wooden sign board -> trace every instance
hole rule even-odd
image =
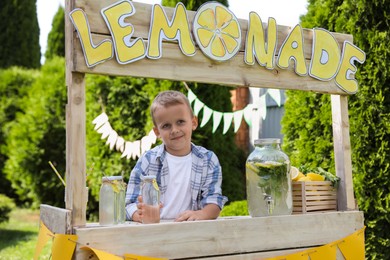
[[[133,12],[129,15],[123,10],[124,18],[120,26],[131,26],[131,39],[127,39],[129,45],[134,43],[137,38],[143,39],[145,48],[150,48],[150,32],[155,24],[163,23],[152,14],[161,8],[166,16],[162,19],[164,23],[173,23],[179,8],[155,7],[151,5],[133,2],[121,1],[106,0],[102,1],[82,0],[84,1],[76,1],[71,10],[71,16],[74,27],[78,29],[78,37],[73,37],[70,50],[71,65],[70,69],[75,72],[154,78],[181,81],[211,83],[232,86],[258,87],[267,88],[294,89],[335,94],[349,94],[335,84],[335,80],[320,80],[307,75],[297,75],[297,58],[292,56],[287,68],[274,65],[267,69],[258,62],[251,65],[246,64],[246,53],[254,51],[247,49],[249,40],[248,33],[248,26],[252,21],[237,19],[241,33],[239,51],[228,60],[221,62],[208,58],[199,48],[195,41],[196,49],[195,54],[185,55],[181,49],[177,39],[170,40],[165,37],[161,44],[161,57],[148,58],[149,53],[143,58],[127,64],[121,64],[114,55],[118,55],[114,29],[108,29],[108,22],[102,11],[118,4],[126,3]],[[344,34],[332,33],[321,30],[302,29],[299,25],[293,27],[277,25],[275,33],[277,38],[274,51],[275,55],[275,61],[282,47],[287,48],[284,44],[287,40],[296,37],[303,46],[303,54],[308,69],[305,73],[310,75],[311,61],[313,54],[315,35],[329,35],[328,40],[336,42],[340,57],[343,52],[345,42],[352,43],[352,36]],[[85,44],[90,44],[90,49],[97,48],[99,44],[113,45],[114,50],[112,54],[112,58],[97,65],[87,64],[86,59],[87,54]],[[190,38],[194,39],[197,34],[193,30],[193,25],[197,12],[191,11],[186,11]],[[271,35],[266,23],[263,23],[265,37]],[[83,27],[88,29],[83,39],[81,31]],[[297,32],[297,36],[292,36],[292,31]],[[184,34],[181,30],[178,34]]]

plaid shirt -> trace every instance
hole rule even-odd
[[[199,210],[208,204],[216,204],[222,209],[224,204],[227,202],[227,197],[223,196],[221,188],[222,180],[222,173],[218,158],[213,152],[202,147],[191,144],[192,164],[192,170],[190,183],[192,198],[192,210]],[[155,175],[162,197],[163,197],[167,189],[167,185],[169,176],[169,172],[164,145],[162,144],[146,152],[137,162],[131,173],[126,194],[126,218],[131,220],[132,215],[137,209],[136,205],[137,201],[137,197],[141,194],[141,176],[151,175]]]

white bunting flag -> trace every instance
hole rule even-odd
[[[243,111],[244,113],[244,118],[246,122],[248,125],[249,126],[253,125],[252,124],[253,107],[252,103],[251,105],[250,103],[249,105],[245,107]]]
[[[264,120],[265,120],[267,111],[266,110],[266,95],[262,95],[260,98],[259,103],[258,109],[259,109],[261,116],[263,119]]]
[[[119,136],[118,137],[116,143],[116,147],[115,147],[117,151],[123,152],[124,151],[124,147],[125,141],[123,137]]]
[[[95,125],[94,130],[96,130],[102,126],[102,125],[108,121],[108,117],[106,113],[102,112],[104,113],[102,113],[93,120],[92,123]]]
[[[141,141],[139,140],[137,140],[133,142],[132,153],[132,159],[135,160],[138,156],[138,159],[141,155]]]
[[[199,113],[202,108],[203,108],[204,104],[203,102],[202,102],[198,99],[196,99],[194,105],[194,112],[195,116],[198,116]]]
[[[101,139],[103,139],[107,138],[110,133],[112,130],[112,128],[109,122],[108,121],[102,125],[97,131],[98,133],[102,134]]]
[[[281,104],[281,91],[278,89],[268,89],[267,92],[271,97],[277,104],[280,108]]]
[[[239,110],[234,112],[233,111],[234,129],[234,133],[236,133],[240,127],[242,120],[243,114],[243,110]]]
[[[214,133],[218,127],[221,121],[221,120],[223,113],[217,111],[213,111],[213,128],[212,133]]]
[[[232,112],[227,112],[229,113],[223,113],[224,122],[224,126],[223,133],[224,134],[227,132],[231,125],[232,124],[233,114]]]
[[[188,95],[187,95],[190,105],[191,105],[193,101],[197,98],[195,94],[190,90],[188,90]]]
[[[118,136],[117,132],[114,130],[112,130],[109,135],[107,140],[106,145],[109,145],[110,149],[112,150],[114,147],[116,143]]]
[[[213,110],[208,107],[209,106],[204,106],[203,108],[203,112],[202,121],[200,127],[201,127],[205,126],[207,122],[208,122],[211,117],[212,113],[213,115]]]

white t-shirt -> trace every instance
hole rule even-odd
[[[169,173],[169,178],[166,191],[164,195],[161,199],[163,204],[163,207],[161,211],[161,219],[173,219],[177,218],[179,214],[186,210],[191,209],[191,194],[190,185],[191,175],[192,161],[192,157],[191,153],[185,156],[179,157],[166,153]]]

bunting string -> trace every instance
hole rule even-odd
[[[199,127],[203,127],[212,120],[212,133],[215,133],[222,121],[223,123],[223,134],[226,134],[233,123],[234,125],[234,132],[235,134],[239,129],[243,119],[251,128],[253,117],[261,116],[264,120],[266,117],[266,97],[267,93],[280,107],[281,103],[281,97],[280,90],[274,89],[267,89],[259,98],[259,102],[256,104],[249,104],[243,109],[232,112],[225,112],[217,111],[212,109],[198,98],[188,86],[185,82],[183,82],[188,91],[187,97],[193,109],[195,116],[199,116],[202,110],[202,119]],[[122,137],[113,129],[105,112],[103,112],[93,120],[94,130],[101,135],[101,139],[107,139],[106,143],[112,151],[114,149],[117,151],[122,153],[121,158],[132,159],[134,160],[140,157],[142,154],[151,149],[152,145],[156,143],[157,138],[153,130],[139,140],[131,141],[127,141]]]

